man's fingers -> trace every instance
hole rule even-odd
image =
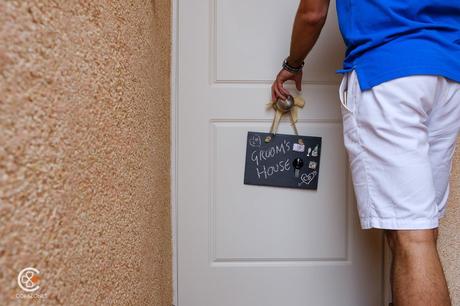
[[[298,91],[301,91],[301,77],[296,77],[295,81],[296,87]]]
[[[278,87],[279,93],[280,91],[281,98],[285,100],[289,94],[289,92],[284,88],[282,84],[278,84],[277,89]]]
[[[274,87],[274,88],[277,98],[281,98],[285,100],[286,98],[283,93],[282,93],[276,83]]]
[[[271,92],[272,102],[275,101],[276,101],[276,94],[274,89],[275,85],[274,83],[271,87]]]
[[[277,86],[280,92],[283,93],[284,97],[285,95],[284,99],[288,96],[290,95],[289,91],[286,90],[283,86],[283,82],[279,81],[277,82]]]

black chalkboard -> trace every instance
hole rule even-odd
[[[252,132],[248,132],[247,139],[244,184],[296,188],[317,190],[320,165],[321,143],[321,137],[309,136],[279,134],[273,135],[268,133]],[[293,162],[298,158],[302,159],[303,165],[296,174]],[[270,135],[272,136],[271,141],[266,143],[265,138]],[[299,138],[303,142],[304,146],[299,143]]]

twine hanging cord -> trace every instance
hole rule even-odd
[[[279,123],[281,119],[284,114],[289,113],[290,121],[296,135],[299,135],[296,125],[299,110],[304,107],[305,103],[302,97],[300,96],[293,97],[289,96],[287,100],[282,100],[270,101],[267,105],[275,110],[274,118],[270,130],[270,134],[274,136],[278,129]],[[271,136],[266,137],[266,142],[269,142],[271,140]]]

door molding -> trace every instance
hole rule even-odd
[[[178,240],[177,199],[177,163],[177,144],[178,136],[177,126],[178,93],[178,24],[178,0],[171,0],[171,22],[170,27],[171,31],[170,35],[171,39],[171,50],[170,61],[171,65],[170,78],[170,111],[171,151],[170,155],[171,163],[171,192],[170,197],[172,243],[172,305],[178,305]]]

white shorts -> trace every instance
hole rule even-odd
[[[435,75],[416,75],[394,79],[378,85],[369,90],[361,91],[358,82],[356,72],[352,71],[345,74],[340,85],[339,93],[343,120],[344,143],[348,154],[360,220],[362,228],[405,229],[425,229],[436,228],[445,211],[449,190],[449,179],[457,136],[460,129],[460,83]]]

